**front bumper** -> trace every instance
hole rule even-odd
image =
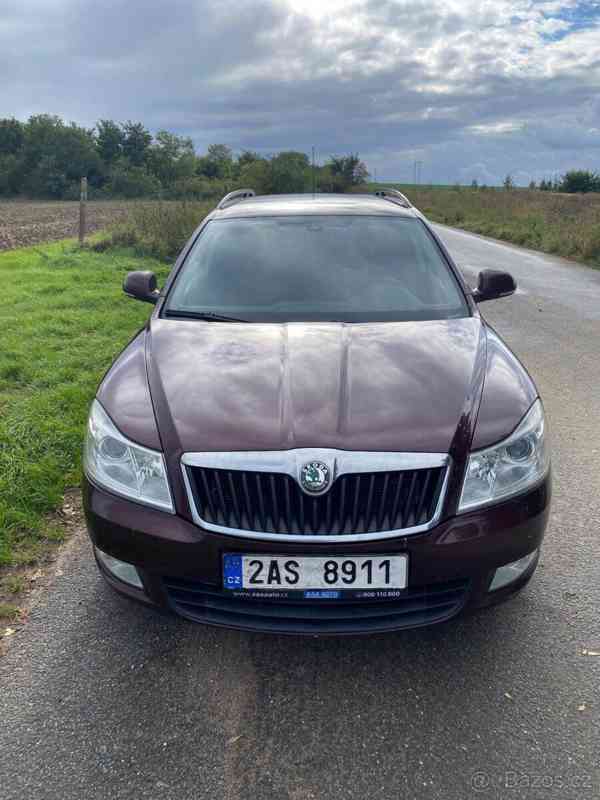
[[[510,596],[530,579],[537,561],[516,582],[494,592],[488,591],[495,569],[535,551],[541,545],[549,513],[550,477],[530,492],[493,506],[448,519],[426,533],[377,541],[316,544],[252,540],[205,531],[183,517],[161,512],[112,495],[84,478],[84,505],[90,538],[99,550],[137,566],[145,590],[141,591],[116,580],[100,563],[101,571],[114,588],[131,597],[200,622],[249,630],[315,634],[324,633],[346,634],[389,631],[439,622]],[[269,601],[233,598],[222,590],[222,554],[227,553],[329,554],[334,553],[351,555],[405,553],[409,555],[408,588],[398,600],[362,601]]]

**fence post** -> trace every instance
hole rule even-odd
[[[83,247],[86,231],[86,215],[87,193],[87,177],[82,177],[81,180],[80,201],[79,214],[79,245]]]

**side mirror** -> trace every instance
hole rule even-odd
[[[473,291],[472,296],[476,303],[504,297],[511,295],[515,292],[517,287],[514,279],[509,273],[501,271],[487,269],[479,272],[477,288]]]
[[[145,302],[156,303],[160,294],[157,285],[156,275],[150,271],[132,271],[127,274],[123,284],[123,290],[128,296]]]

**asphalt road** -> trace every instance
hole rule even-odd
[[[600,548],[600,272],[446,229],[439,230],[470,280],[480,267],[510,268],[522,288],[516,297],[485,305],[484,313],[526,362],[544,397],[553,432],[555,489],[553,513],[538,573],[526,591],[508,604],[441,627],[372,638],[334,639],[281,638],[217,630],[163,617],[115,596],[98,578],[86,539],[79,535],[69,544],[51,588],[38,599],[27,626],[12,637],[8,653],[0,662],[0,797],[4,800],[123,798],[261,800],[454,798],[600,798],[600,655]]]

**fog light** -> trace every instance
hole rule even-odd
[[[503,587],[517,580],[522,575],[523,575],[535,560],[538,553],[538,548],[531,553],[518,560],[500,567],[496,571],[489,587],[488,591],[493,591]]]
[[[143,589],[143,585],[137,570],[132,564],[125,562],[105,553],[97,548],[95,548],[95,552],[102,565],[114,576],[123,582],[136,588]]]

